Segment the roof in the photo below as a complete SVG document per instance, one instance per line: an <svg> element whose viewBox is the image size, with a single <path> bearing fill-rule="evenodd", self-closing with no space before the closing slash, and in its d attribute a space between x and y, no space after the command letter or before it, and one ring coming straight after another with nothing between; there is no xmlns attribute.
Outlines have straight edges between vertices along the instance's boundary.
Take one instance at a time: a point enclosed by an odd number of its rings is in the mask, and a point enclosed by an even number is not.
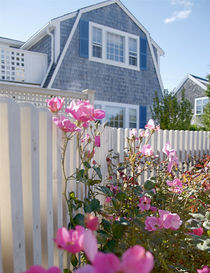
<svg viewBox="0 0 210 273"><path fill-rule="evenodd" d="M55 69L49 83L48 88L52 86L53 81L58 71L64 57L67 49L71 41L73 35L81 17L85 13L91 11L114 4L117 4L146 35L154 64L157 75L162 91L164 90L163 85L160 74L158 62L156 61L154 53L152 46L156 48L159 54L160 55L164 55L164 52L159 46L151 37L148 31L119 0L110 0L102 2L86 7L82 8L75 12L68 13L62 16L53 19L41 29L30 38L26 42L21 48L26 50L33 46L36 43L46 35L50 33L48 32L53 29L58 29L60 22L71 18L76 17L73 27L70 33L66 43L62 51Z"/></svg>
<svg viewBox="0 0 210 273"><path fill-rule="evenodd" d="M208 80L205 79L198 76L193 75L191 74L187 74L185 77L175 89L174 94L175 94L180 91L180 90L185 83L188 79L192 80L193 82L199 86L204 90L208 89L207 88Z"/></svg>
<svg viewBox="0 0 210 273"><path fill-rule="evenodd" d="M54 18L50 21L43 27L26 41L25 44L23 44L22 48L25 49L29 48L31 45L36 43L42 38L44 33L46 34L47 30L46 29L51 25L52 27L56 25L57 22L63 21L76 16L79 12L83 13L106 6L110 5L115 3L119 5L127 14L138 26L144 33L150 36L150 34L146 28L141 24L119 0L108 0L102 2L85 7L82 8L76 11L71 12L58 17ZM152 43L157 49L160 55L164 55L164 51L159 46L153 39L151 39Z"/></svg>
<svg viewBox="0 0 210 273"><path fill-rule="evenodd" d="M8 45L8 46L21 47L25 42L17 40L4 37L0 37L0 43Z"/></svg>

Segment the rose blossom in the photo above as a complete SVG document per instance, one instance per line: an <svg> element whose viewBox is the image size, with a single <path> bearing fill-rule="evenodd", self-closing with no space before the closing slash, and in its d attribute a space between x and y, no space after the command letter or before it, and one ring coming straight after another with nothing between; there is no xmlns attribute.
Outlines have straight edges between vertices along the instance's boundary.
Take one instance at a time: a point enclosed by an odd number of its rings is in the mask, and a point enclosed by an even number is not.
<svg viewBox="0 0 210 273"><path fill-rule="evenodd" d="M160 219L164 228L167 229L177 230L180 226L182 224L182 220L181 222L179 215L175 213L171 213L170 211L160 210L159 211Z"/></svg>
<svg viewBox="0 0 210 273"><path fill-rule="evenodd" d="M188 233L190 234L200 236L203 234L203 228L201 227L199 228L190 230L192 231L190 232Z"/></svg>
<svg viewBox="0 0 210 273"><path fill-rule="evenodd" d="M76 226L75 229L71 229L70 231L63 227L57 230L56 238L54 240L57 245L57 247L68 251L69 252L74 254L79 252L84 249L83 248L84 231L85 231L84 227L80 226Z"/></svg>
<svg viewBox="0 0 210 273"><path fill-rule="evenodd" d="M161 229L162 228L162 224L161 223L160 218L152 216L147 216L145 222L145 229L149 231L154 231L158 229Z"/></svg>
<svg viewBox="0 0 210 273"><path fill-rule="evenodd" d="M149 210L151 206L150 203L151 203L151 199L149 197L145 196L144 196L139 199L139 203L138 206L141 211Z"/></svg>
<svg viewBox="0 0 210 273"><path fill-rule="evenodd" d="M99 226L99 222L98 217L95 216L91 214L86 214L85 219L85 224L87 228L94 231L97 230Z"/></svg>
<svg viewBox="0 0 210 273"><path fill-rule="evenodd" d="M65 132L70 132L79 131L80 129L81 128L77 128L75 124L70 121L69 119L62 115L59 117L54 117L52 118L53 122L57 125L56 126Z"/></svg>
<svg viewBox="0 0 210 273"><path fill-rule="evenodd" d="M141 148L141 153L146 156L149 156L153 155L152 147L148 144L146 145L147 144L143 145L142 150Z"/></svg>
<svg viewBox="0 0 210 273"><path fill-rule="evenodd" d="M181 193L183 191L182 187L182 183L180 179L177 178L172 181L167 180L166 182L169 187L170 187L169 190L175 193Z"/></svg>
<svg viewBox="0 0 210 273"><path fill-rule="evenodd" d="M197 272L200 273L210 273L210 268L207 266L205 266L201 269L197 269Z"/></svg>
<svg viewBox="0 0 210 273"><path fill-rule="evenodd" d="M97 109L94 110L93 104L92 106L87 99L86 101L76 100L78 101L72 100L70 104L66 109L65 111L70 114L73 118L84 123L85 123L89 121L93 121L97 119L101 119L105 117L105 113L103 110Z"/></svg>
<svg viewBox="0 0 210 273"><path fill-rule="evenodd" d="M95 145L96 147L100 147L100 135L96 136L95 137Z"/></svg>
<svg viewBox="0 0 210 273"><path fill-rule="evenodd" d="M51 112L56 113L61 110L62 107L64 103L64 98L56 97L54 97L48 100L46 100L47 104L48 107Z"/></svg>

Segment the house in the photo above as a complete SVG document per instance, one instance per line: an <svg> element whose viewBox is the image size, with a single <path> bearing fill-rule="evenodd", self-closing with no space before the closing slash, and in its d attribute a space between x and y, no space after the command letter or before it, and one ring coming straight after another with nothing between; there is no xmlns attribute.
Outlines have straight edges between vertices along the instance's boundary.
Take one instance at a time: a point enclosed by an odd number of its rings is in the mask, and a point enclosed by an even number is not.
<svg viewBox="0 0 210 273"><path fill-rule="evenodd" d="M185 97L191 102L193 114L192 123L199 123L200 116L204 113L203 112L205 106L208 102L208 98L206 95L207 85L209 84L207 79L202 78L191 74L187 74L185 77L175 90L175 94L178 100L181 99L182 90L186 91L185 92Z"/></svg>
<svg viewBox="0 0 210 273"><path fill-rule="evenodd" d="M30 84L35 84L48 89L70 90L79 91L86 89L95 90L95 106L106 110L106 120L111 127L143 128L150 115L150 107L153 103L152 99L156 90L160 98L162 96L163 86L160 73L160 57L165 53L151 37L148 31L127 9L119 0L108 0L64 15L53 19L23 44L11 40L10 47L3 47L0 39L0 49L2 53L1 61L5 62L8 55L8 65L2 62L0 81L12 81Z"/></svg>

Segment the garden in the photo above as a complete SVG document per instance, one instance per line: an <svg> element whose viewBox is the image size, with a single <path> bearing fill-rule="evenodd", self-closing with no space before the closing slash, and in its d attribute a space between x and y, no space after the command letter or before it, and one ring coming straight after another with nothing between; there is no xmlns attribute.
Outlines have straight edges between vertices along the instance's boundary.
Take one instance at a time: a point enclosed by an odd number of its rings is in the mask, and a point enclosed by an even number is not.
<svg viewBox="0 0 210 273"><path fill-rule="evenodd" d="M165 143L163 147L164 159L160 160L159 156L155 154L149 142L153 134L156 134L159 129L153 120L149 120L144 130L139 133L136 129L130 130L123 161L119 161L119 155L112 150L106 155L107 171L106 178L102 176L100 165L94 158L95 151L101 148L100 140L105 125L100 125L100 120L104 118L105 112L99 109L95 109L88 101L73 100L65 110L65 115L62 109L64 102L63 98L55 97L47 102L49 110L53 113L52 119L54 124L63 131L62 156L62 169L65 188L63 193L69 216L68 226L59 228L55 235L54 242L59 249L69 254L71 267L64 269L65 273L123 273L174 272L192 272L205 273L210 272L209 256L210 246L210 209L208 204L210 185L209 181L210 165L210 156L206 155L199 159L194 159L194 165L188 170L180 169L177 155L170 143ZM66 149L73 138L76 139L77 147L79 154L79 167L69 176L66 171ZM34 265L24 273L62 273L58 266L45 269L40 265ZM73 190L69 192L68 184L77 182L83 183L87 193L86 197L80 199ZM142 174L150 172L150 177L141 183Z"/></svg>

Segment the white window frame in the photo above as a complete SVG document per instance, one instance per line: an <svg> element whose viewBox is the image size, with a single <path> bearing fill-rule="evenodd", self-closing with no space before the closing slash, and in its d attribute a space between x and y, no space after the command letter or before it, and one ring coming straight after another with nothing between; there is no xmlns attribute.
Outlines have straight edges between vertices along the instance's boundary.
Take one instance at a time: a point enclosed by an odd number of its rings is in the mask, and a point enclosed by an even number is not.
<svg viewBox="0 0 210 273"><path fill-rule="evenodd" d="M205 97L195 98L194 109L194 114L197 116L204 114L203 113L204 108L203 101L207 99L209 100L207 96ZM200 101L198 100L202 100L202 104L201 107L202 105L201 112L202 113L197 114L196 111L197 101Z"/></svg>
<svg viewBox="0 0 210 273"><path fill-rule="evenodd" d="M125 112L124 121L124 128L129 128L129 109L135 109L136 111L136 129L139 129L139 105L128 104L120 103L111 102L95 100L94 103L96 105L101 105L101 109L105 111L106 114L106 106L116 107L123 108L124 108L124 114ZM105 117L102 121L103 123L107 121L106 116Z"/></svg>
<svg viewBox="0 0 210 273"><path fill-rule="evenodd" d="M89 22L89 60L92 61L116 66L130 69L140 71L139 65L140 61L140 57L139 48L140 47L139 42L139 37L135 35L125 32L112 28L106 26L91 22ZM124 37L125 41L124 54L124 62L120 62L112 60L107 59L107 32ZM92 32L93 26L102 30L102 58L98 58L93 56L92 51ZM131 65L129 63L129 38L132 38L137 40L137 66Z"/></svg>

